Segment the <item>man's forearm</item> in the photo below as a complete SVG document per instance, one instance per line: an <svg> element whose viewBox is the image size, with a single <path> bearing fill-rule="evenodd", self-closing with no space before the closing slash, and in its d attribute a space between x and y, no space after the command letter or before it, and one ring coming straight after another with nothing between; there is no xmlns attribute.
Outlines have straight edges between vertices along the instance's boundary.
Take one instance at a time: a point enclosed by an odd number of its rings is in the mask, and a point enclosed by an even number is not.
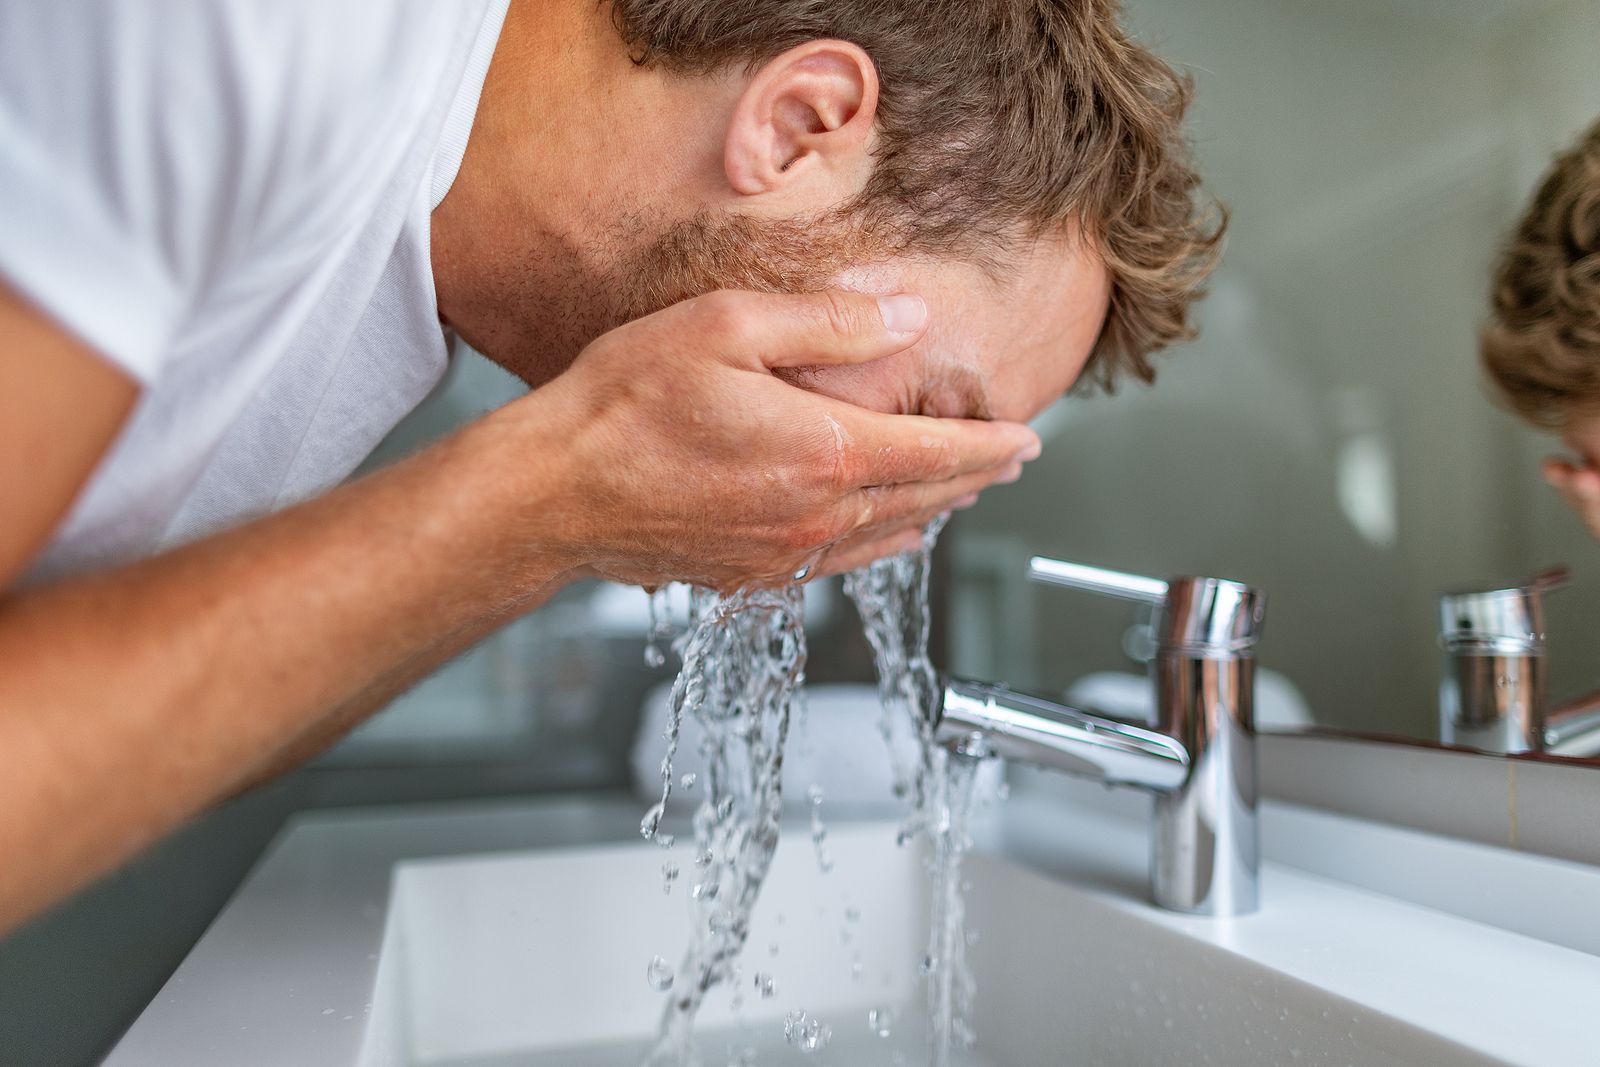
<svg viewBox="0 0 1600 1067"><path fill-rule="evenodd" d="M300 734L291 744L275 753L269 762L255 769L229 794L230 798L270 781L301 766L331 748L375 712L384 707L443 663L458 655L499 627L502 619L488 618L472 629L459 632L411 661L404 670L387 674L322 718L312 730Z"/></svg>
<svg viewBox="0 0 1600 1067"><path fill-rule="evenodd" d="M510 441L504 422L491 417L398 466L300 507L130 567L9 595L0 604L0 847L9 871L0 882L0 932L49 901L113 866L165 831L271 766L313 745L346 710L367 707L498 624L530 609L567 579L574 562L554 546L529 546L530 515L562 493L559 442ZM543 462L508 462L517 448Z"/></svg>

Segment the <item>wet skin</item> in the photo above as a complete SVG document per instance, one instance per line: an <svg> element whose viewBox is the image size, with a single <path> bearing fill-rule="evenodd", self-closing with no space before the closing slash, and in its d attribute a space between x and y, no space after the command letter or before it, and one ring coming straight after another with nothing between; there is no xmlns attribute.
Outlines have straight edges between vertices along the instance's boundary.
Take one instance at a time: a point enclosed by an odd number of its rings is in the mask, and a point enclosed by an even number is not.
<svg viewBox="0 0 1600 1067"><path fill-rule="evenodd" d="M1088 248L1073 240L1051 238L1016 253L1001 278L991 278L972 264L950 261L910 261L873 268L841 279L842 288L920 293L929 306L930 324L927 336L909 350L867 365L799 370L791 375L795 383L839 399L885 412L1024 421L1033 418L1073 384L1087 360L1105 317L1109 292L1103 264Z"/></svg>

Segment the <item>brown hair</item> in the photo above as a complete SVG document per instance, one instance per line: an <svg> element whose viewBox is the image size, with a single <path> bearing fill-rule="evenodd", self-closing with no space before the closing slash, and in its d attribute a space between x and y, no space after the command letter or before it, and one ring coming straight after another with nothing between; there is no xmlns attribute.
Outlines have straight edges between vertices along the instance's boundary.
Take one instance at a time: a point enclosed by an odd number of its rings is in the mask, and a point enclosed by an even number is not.
<svg viewBox="0 0 1600 1067"><path fill-rule="evenodd" d="M1126 35L1116 0L612 0L615 24L640 63L705 74L738 63L754 66L810 39L832 38L852 41L871 55L880 75L877 162L867 187L848 214L897 250L993 261L1006 240L1080 229L1107 264L1111 282L1110 310L1084 376L1107 387L1124 372L1149 382L1155 375L1148 354L1193 335L1188 308L1217 259L1227 215L1218 205L1196 203L1199 184L1180 125L1192 93L1191 83Z"/></svg>
<svg viewBox="0 0 1600 1067"><path fill-rule="evenodd" d="M1493 318L1482 333L1482 358L1491 379L1513 410L1537 425L1556 430L1572 415L1600 413L1600 126L1598 122L1568 151L1556 159L1499 259L1493 290Z"/></svg>

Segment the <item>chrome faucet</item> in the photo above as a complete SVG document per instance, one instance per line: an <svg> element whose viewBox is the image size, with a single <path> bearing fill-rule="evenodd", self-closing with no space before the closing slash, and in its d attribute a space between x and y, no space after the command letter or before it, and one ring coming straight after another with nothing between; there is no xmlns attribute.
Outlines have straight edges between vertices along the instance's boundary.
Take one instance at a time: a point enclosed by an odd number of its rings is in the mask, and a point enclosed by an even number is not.
<svg viewBox="0 0 1600 1067"><path fill-rule="evenodd" d="M1233 581L1199 577L1163 581L1036 557L1029 564L1029 579L1155 605L1155 722L1136 725L1020 693L992 683L947 679L935 737L948 749L971 756L997 756L1151 791L1156 797L1151 864L1152 897L1157 906L1184 913L1227 916L1249 913L1258 906L1257 777L1253 713L1254 649L1263 623L1264 597L1259 591Z"/></svg>
<svg viewBox="0 0 1600 1067"><path fill-rule="evenodd" d="M1553 707L1549 704L1546 673L1547 642L1543 606L1544 594L1567 585L1571 575L1565 567L1558 566L1535 575L1518 586L1457 591L1440 595L1440 644L1444 657L1440 694L1440 738L1445 742L1505 753L1588 751L1600 746L1600 690Z"/></svg>

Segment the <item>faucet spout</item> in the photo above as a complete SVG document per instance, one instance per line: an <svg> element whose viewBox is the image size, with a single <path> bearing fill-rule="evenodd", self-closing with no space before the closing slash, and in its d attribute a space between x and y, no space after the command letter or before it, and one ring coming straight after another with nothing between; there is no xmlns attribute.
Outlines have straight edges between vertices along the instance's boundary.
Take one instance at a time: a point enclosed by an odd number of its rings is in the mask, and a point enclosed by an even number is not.
<svg viewBox="0 0 1600 1067"><path fill-rule="evenodd" d="M1544 720L1542 739L1545 751L1560 754L1591 756L1600 750L1600 690L1593 690L1552 709Z"/></svg>
<svg viewBox="0 0 1600 1067"><path fill-rule="evenodd" d="M944 687L943 709L934 735L938 743L982 755L993 755L1119 785L1129 785L1162 793L1178 788L1189 776L1191 758L1181 742L1166 735L1012 690L1003 685L949 678Z"/></svg>
<svg viewBox="0 0 1600 1067"><path fill-rule="evenodd" d="M1184 577L1164 581L1036 557L1029 566L1034 580L1157 605L1159 623L1154 661L1153 723L1145 726L1114 720L988 682L947 679L934 736L939 743L967 755L1004 757L1117 785L1135 786L1154 794L1150 892L1156 905L1188 914L1235 916L1252 912L1258 904L1257 787L1253 709L1254 655L1265 605L1258 589L1216 578Z"/></svg>

